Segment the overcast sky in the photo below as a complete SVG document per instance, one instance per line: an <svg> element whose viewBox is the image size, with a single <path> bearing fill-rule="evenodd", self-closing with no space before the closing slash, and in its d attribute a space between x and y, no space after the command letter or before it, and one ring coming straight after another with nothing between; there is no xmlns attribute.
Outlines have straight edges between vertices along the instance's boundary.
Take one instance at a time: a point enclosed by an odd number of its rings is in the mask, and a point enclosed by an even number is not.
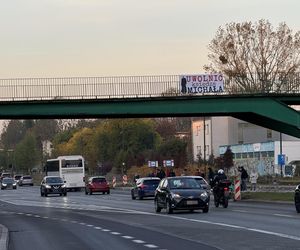
<svg viewBox="0 0 300 250"><path fill-rule="evenodd" d="M262 18L267 19L276 27L279 23L284 21L295 31L300 30L300 19L299 15L300 5L300 0L168 0L0 0L0 78L31 77L95 76L134 75L146 75L196 73L203 73L203 66L207 61L207 45L214 36L218 27L230 22L255 21Z"/></svg>

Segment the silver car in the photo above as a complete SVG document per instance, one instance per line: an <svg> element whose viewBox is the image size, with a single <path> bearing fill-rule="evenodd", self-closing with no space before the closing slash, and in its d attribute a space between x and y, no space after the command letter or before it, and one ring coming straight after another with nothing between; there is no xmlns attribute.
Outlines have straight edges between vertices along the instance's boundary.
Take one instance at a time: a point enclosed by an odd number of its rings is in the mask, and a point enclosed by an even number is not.
<svg viewBox="0 0 300 250"><path fill-rule="evenodd" d="M19 181L19 186L28 185L32 186L34 185L33 180L33 178L29 175L25 175L21 177Z"/></svg>

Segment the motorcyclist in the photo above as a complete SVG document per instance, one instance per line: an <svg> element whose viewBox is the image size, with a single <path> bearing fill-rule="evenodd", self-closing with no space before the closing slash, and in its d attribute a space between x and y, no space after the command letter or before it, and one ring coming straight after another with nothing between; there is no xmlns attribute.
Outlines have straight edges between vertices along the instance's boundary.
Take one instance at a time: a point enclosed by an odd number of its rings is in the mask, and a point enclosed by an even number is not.
<svg viewBox="0 0 300 250"><path fill-rule="evenodd" d="M223 169L219 169L217 173L217 175L215 175L213 181L213 185L214 187L219 184L220 181L223 180L227 179L227 176L225 174Z"/></svg>
<svg viewBox="0 0 300 250"><path fill-rule="evenodd" d="M214 176L213 183L213 190L214 194L218 196L219 198L220 196L220 192L219 185L220 181L228 179L227 178L227 176L225 174L223 169L219 169L217 173L218 174Z"/></svg>

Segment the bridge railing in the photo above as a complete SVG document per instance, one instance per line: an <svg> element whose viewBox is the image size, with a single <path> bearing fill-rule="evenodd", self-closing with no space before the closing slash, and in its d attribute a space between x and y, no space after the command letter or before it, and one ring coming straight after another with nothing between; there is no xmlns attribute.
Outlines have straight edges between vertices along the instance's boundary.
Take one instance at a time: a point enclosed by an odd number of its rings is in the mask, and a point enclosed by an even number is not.
<svg viewBox="0 0 300 250"><path fill-rule="evenodd" d="M158 76L130 76L108 77L83 77L49 78L28 78L6 79L0 79L0 101L25 100L84 99L130 98L169 96L181 95L180 90L180 75L160 75ZM244 76L237 76L225 79L224 88L225 92L213 93L210 95L239 94L279 93L300 94L300 74L294 74L281 78L272 78L264 80L258 77L250 79Z"/></svg>

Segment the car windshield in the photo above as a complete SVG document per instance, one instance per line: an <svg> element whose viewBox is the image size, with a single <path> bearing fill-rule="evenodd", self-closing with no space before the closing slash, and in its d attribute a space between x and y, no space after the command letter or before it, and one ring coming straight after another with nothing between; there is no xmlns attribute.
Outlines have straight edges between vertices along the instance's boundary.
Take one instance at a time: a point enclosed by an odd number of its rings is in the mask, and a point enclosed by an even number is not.
<svg viewBox="0 0 300 250"><path fill-rule="evenodd" d="M46 181L46 183L63 183L63 182L62 178L58 177L50 177L52 178L47 178Z"/></svg>
<svg viewBox="0 0 300 250"><path fill-rule="evenodd" d="M2 182L5 184L9 184L14 183L14 180L11 178L4 178Z"/></svg>
<svg viewBox="0 0 300 250"><path fill-rule="evenodd" d="M170 179L169 182L168 180L170 189L197 189L201 188L201 186L195 179L191 178L176 178L174 179Z"/></svg>
<svg viewBox="0 0 300 250"><path fill-rule="evenodd" d="M15 176L15 178L14 176L15 180L19 180L22 176Z"/></svg>
<svg viewBox="0 0 300 250"><path fill-rule="evenodd" d="M93 178L92 181L94 183L102 183L106 182L106 179L104 178Z"/></svg>
<svg viewBox="0 0 300 250"><path fill-rule="evenodd" d="M8 173L3 173L2 176L3 178L8 177L10 177L10 174Z"/></svg>
<svg viewBox="0 0 300 250"><path fill-rule="evenodd" d="M158 186L159 182L161 181L159 180L144 180L143 183L145 185L154 185Z"/></svg>
<svg viewBox="0 0 300 250"><path fill-rule="evenodd" d="M30 176L23 176L23 179L32 179L32 177Z"/></svg>
<svg viewBox="0 0 300 250"><path fill-rule="evenodd" d="M206 185L207 184L205 180L201 178L195 178L196 181L201 185Z"/></svg>

